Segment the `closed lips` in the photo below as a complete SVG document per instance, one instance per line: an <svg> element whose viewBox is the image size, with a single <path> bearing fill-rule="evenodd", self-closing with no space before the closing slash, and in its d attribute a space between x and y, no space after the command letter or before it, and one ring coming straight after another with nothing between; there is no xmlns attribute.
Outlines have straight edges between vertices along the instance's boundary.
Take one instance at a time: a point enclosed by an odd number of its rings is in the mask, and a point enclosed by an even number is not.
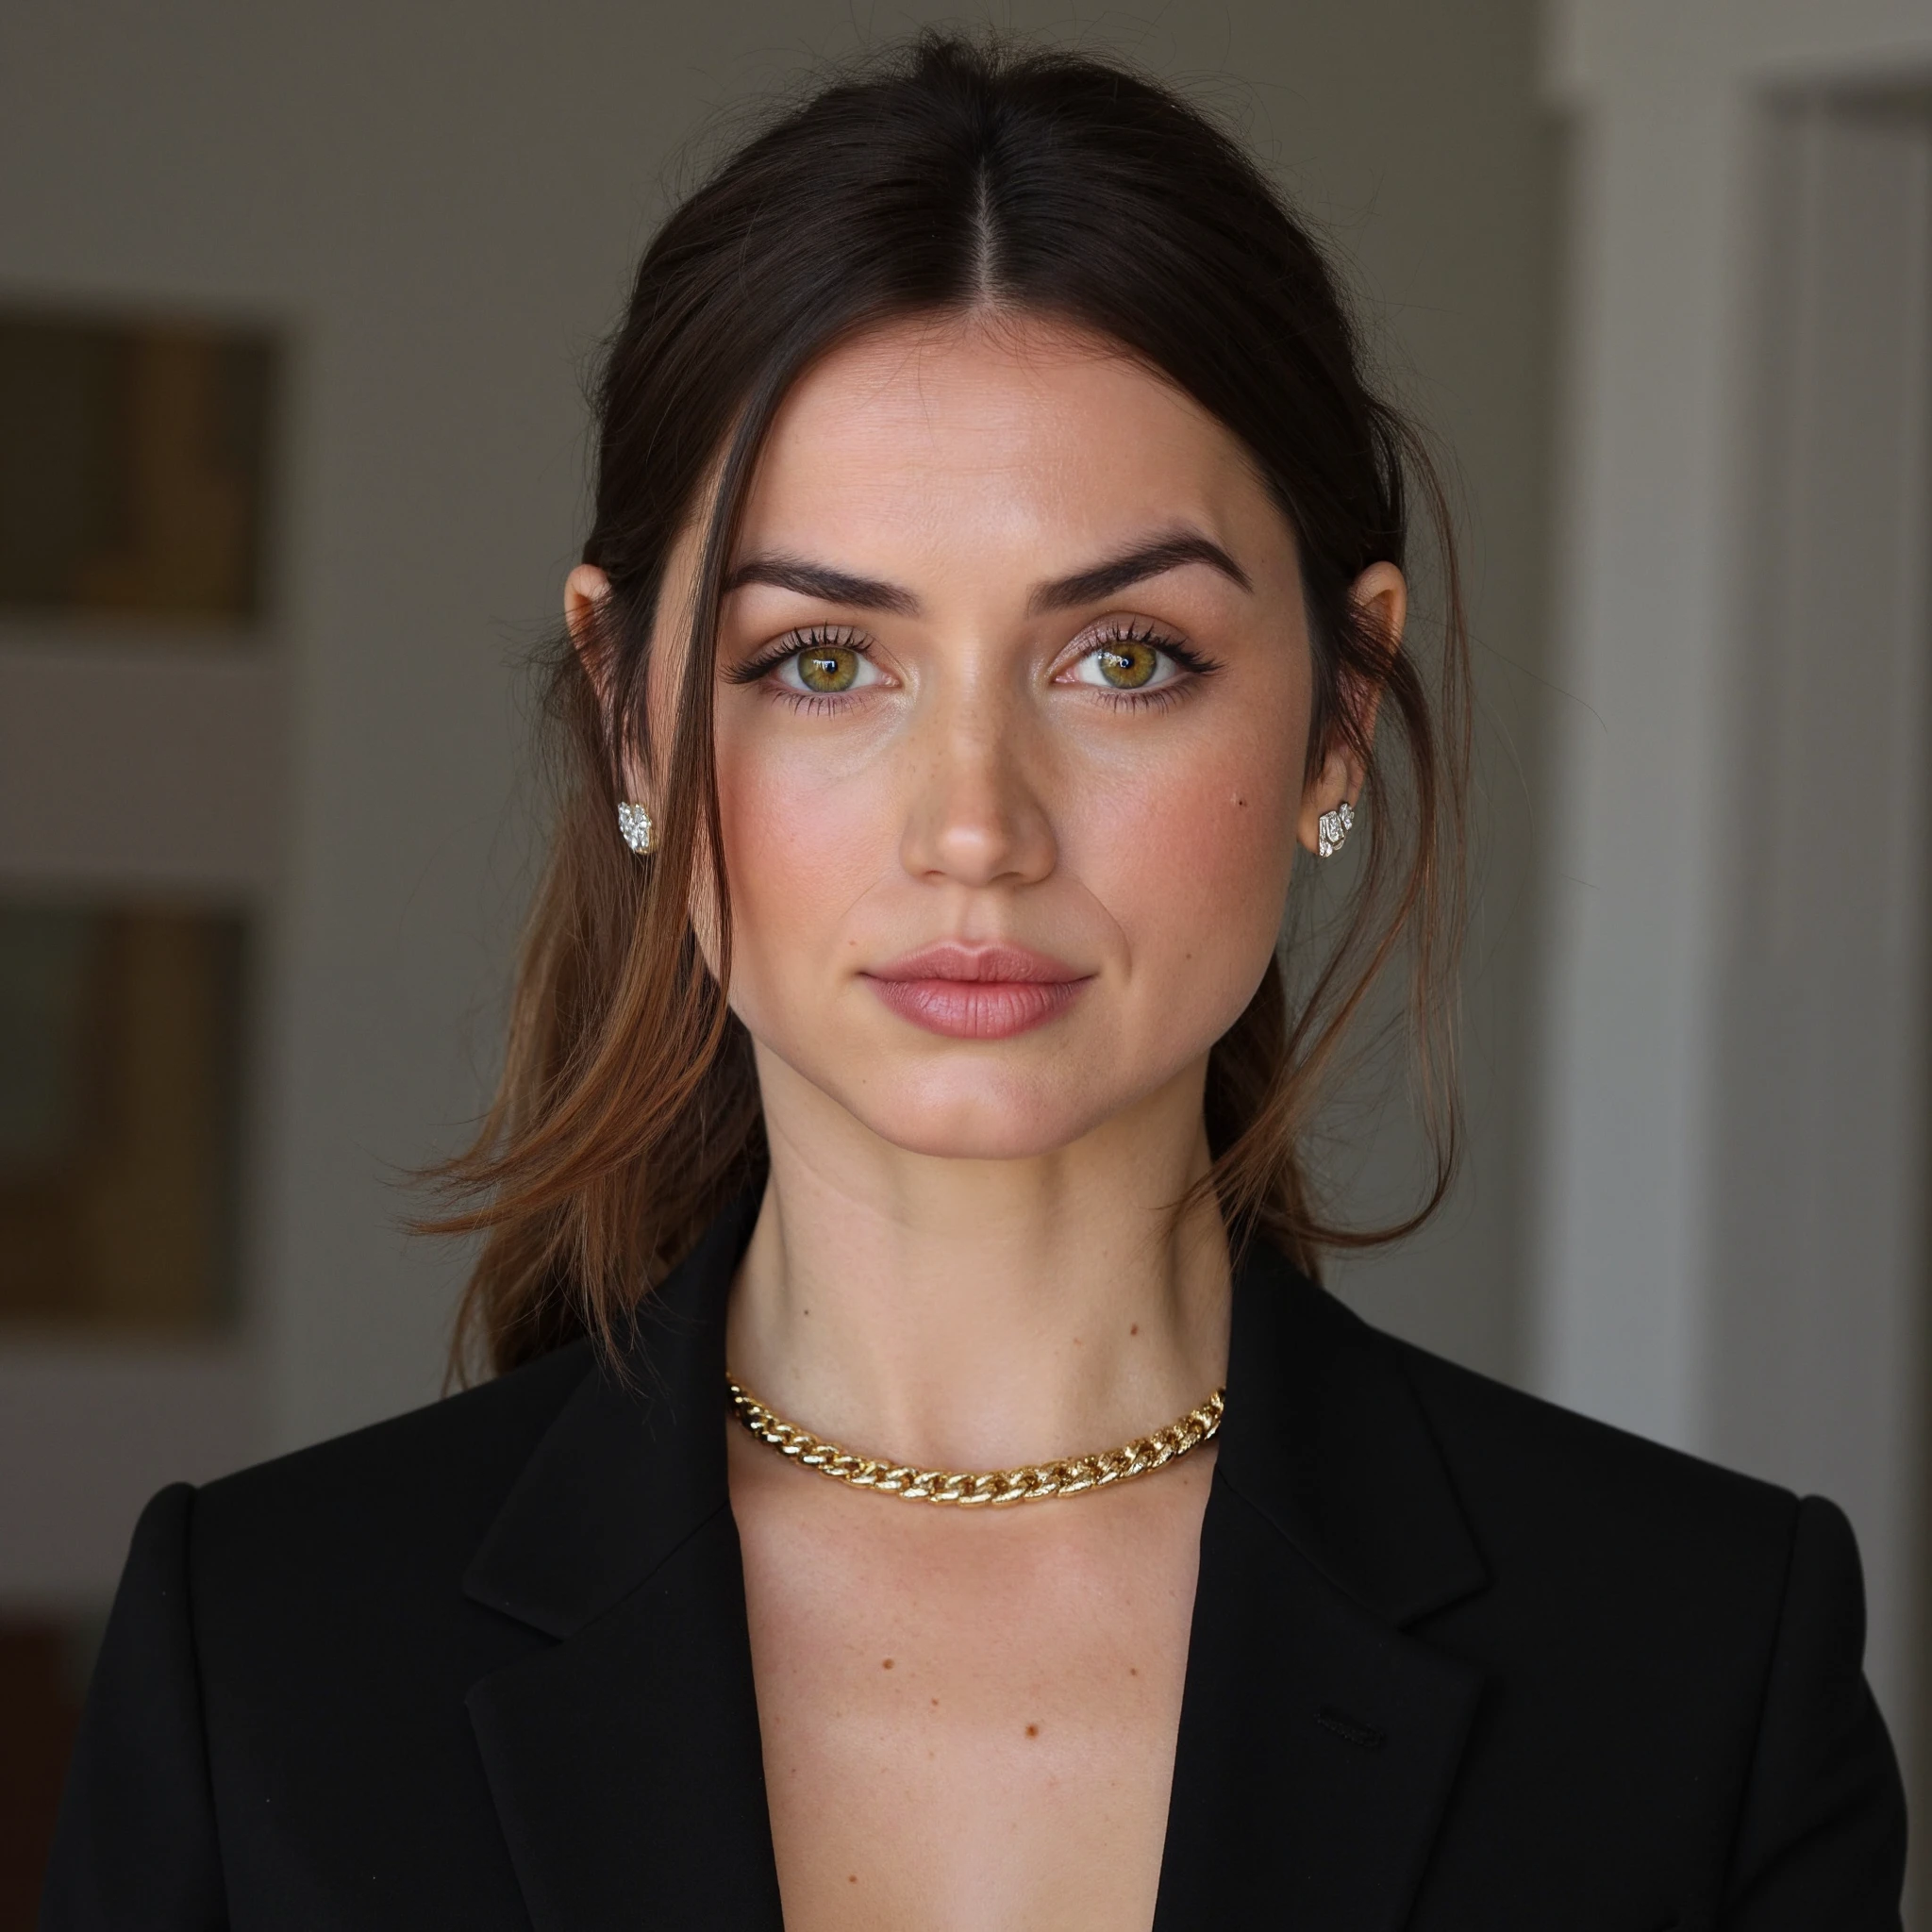
<svg viewBox="0 0 1932 1932"><path fill-rule="evenodd" d="M1012 1037L1056 1019L1071 1006L1092 977L1047 955L1007 944L976 946L946 941L906 956L863 975L888 1009L927 1031L952 1038L989 1041Z"/></svg>

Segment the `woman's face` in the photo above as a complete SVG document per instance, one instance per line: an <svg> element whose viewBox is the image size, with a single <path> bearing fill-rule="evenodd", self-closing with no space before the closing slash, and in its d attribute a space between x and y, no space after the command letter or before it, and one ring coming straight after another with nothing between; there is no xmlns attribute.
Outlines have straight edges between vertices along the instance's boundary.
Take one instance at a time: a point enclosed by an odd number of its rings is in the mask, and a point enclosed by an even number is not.
<svg viewBox="0 0 1932 1932"><path fill-rule="evenodd" d="M1312 667L1291 533L1234 439L1190 400L1096 340L1049 325L946 322L895 325L844 346L800 381L774 424L728 574L718 652L717 772L734 929L730 1002L758 1044L766 1086L794 1074L893 1146L935 1156L1004 1158L1046 1153L1203 1074L1208 1052L1251 999L1274 946L1297 841L1313 844L1315 816L1351 789L1337 760L1305 791Z"/></svg>

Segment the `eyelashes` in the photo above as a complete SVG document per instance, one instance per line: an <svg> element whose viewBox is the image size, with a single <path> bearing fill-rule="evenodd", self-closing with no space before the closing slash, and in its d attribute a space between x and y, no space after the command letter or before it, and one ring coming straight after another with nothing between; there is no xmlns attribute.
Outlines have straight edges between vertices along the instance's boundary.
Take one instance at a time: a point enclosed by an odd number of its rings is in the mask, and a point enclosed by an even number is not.
<svg viewBox="0 0 1932 1932"><path fill-rule="evenodd" d="M1072 680L1114 708L1157 708L1181 700L1191 688L1219 669L1215 662L1158 625L1130 620L1108 620L1082 640L1084 647L1070 668ZM1096 679L1079 675L1091 665L1100 674ZM1057 682L1069 681L1066 673Z"/></svg>
<svg viewBox="0 0 1932 1932"><path fill-rule="evenodd" d="M1221 668L1217 662L1162 626L1141 619L1106 619L1077 639L1078 653L1052 681L1058 686L1075 686L1112 708L1143 709L1172 706ZM882 677L871 657L872 641L863 633L845 625L815 625L785 633L767 649L724 674L732 685L761 685L773 698L808 712L835 711L864 690L876 687ZM1098 678L1079 675L1096 665L1102 669ZM829 680L824 674L836 663L841 668ZM801 665L809 665L811 681L798 672ZM795 676L783 678L774 675L789 669Z"/></svg>
<svg viewBox="0 0 1932 1932"><path fill-rule="evenodd" d="M760 685L774 699L808 714L841 709L844 699L877 683L879 675L871 658L869 641L847 626L815 626L784 634L772 648L725 674L731 684ZM795 672L808 663L817 671L834 666L838 668L816 688L801 675L795 684L781 680L776 674L789 668Z"/></svg>
<svg viewBox="0 0 1932 1932"><path fill-rule="evenodd" d="M811 626L784 634L769 650L725 673L726 681L735 684L753 684L808 651L869 655L870 643L861 634L845 626Z"/></svg>

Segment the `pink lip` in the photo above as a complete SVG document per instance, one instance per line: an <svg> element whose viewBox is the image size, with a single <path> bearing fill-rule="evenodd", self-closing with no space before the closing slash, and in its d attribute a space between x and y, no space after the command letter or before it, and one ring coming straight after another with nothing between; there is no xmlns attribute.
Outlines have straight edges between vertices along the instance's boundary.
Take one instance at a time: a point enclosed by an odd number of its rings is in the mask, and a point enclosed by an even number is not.
<svg viewBox="0 0 1932 1932"><path fill-rule="evenodd" d="M1053 1019L1068 1008L1091 977L1058 960L1023 947L1002 944L977 946L948 941L916 951L864 975L887 1008L929 1031L953 1038L992 1040L1009 1038Z"/></svg>

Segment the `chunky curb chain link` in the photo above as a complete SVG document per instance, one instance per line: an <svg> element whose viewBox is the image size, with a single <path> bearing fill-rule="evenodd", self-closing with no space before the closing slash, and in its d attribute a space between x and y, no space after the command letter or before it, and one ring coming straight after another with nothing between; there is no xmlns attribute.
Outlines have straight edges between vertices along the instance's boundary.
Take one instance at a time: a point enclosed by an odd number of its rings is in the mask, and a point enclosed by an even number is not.
<svg viewBox="0 0 1932 1932"><path fill-rule="evenodd" d="M783 1419L727 1374L726 1381L734 1415L751 1435L787 1457L847 1486L939 1505L994 1507L1077 1494L1152 1474L1213 1438L1222 1424L1225 1390L1217 1390L1200 1405L1167 1426L1118 1448L1050 1462L994 1472L948 1472L896 1464L847 1451Z"/></svg>

